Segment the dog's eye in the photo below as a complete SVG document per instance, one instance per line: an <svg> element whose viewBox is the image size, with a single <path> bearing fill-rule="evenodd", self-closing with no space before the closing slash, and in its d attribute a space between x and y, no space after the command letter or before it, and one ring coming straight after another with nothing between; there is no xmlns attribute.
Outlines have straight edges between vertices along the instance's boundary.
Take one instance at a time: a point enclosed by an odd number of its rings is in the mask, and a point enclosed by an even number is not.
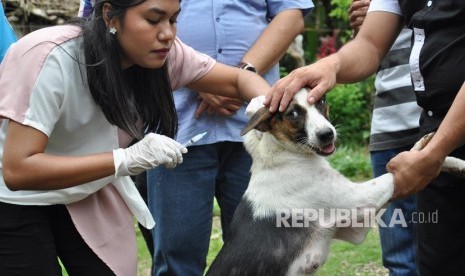
<svg viewBox="0 0 465 276"><path fill-rule="evenodd" d="M299 111L295 109L294 109L290 111L286 114L287 116L288 117L292 119L297 119L300 115Z"/></svg>

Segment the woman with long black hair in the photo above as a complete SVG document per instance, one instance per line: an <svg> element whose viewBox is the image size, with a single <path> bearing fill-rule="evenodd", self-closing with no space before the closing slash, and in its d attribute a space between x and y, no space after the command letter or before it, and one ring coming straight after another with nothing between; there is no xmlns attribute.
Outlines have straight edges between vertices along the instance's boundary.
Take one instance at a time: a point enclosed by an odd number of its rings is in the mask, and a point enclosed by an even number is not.
<svg viewBox="0 0 465 276"><path fill-rule="evenodd" d="M182 162L182 154L188 150L172 139L176 135L177 121L172 94L172 90L184 85L199 91L248 100L266 92L270 86L260 77L248 71L220 64L187 46L176 38L176 18L180 11L179 0L96 0L93 16L65 25L41 29L26 36L13 45L0 67L0 118L4 119L0 131L0 218L0 275L62 275L57 256L71 275L136 275L137 251L132 215L148 228L153 227L154 222L147 208L128 177L159 165L173 167ZM129 148L124 148L135 138L141 140Z"/></svg>

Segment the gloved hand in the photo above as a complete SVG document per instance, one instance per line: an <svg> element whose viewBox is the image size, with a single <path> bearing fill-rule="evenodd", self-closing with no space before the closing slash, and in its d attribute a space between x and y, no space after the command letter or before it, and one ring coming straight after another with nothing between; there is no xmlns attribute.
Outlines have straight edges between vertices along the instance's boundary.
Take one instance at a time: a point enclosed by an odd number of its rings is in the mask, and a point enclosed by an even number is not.
<svg viewBox="0 0 465 276"><path fill-rule="evenodd" d="M187 153L187 149L179 143L169 137L153 133L149 133L140 141L128 148L124 149L120 148L120 149L113 150L113 154L115 167L115 176L137 175L146 170L163 164L167 168L174 168L177 164L181 164L183 160L182 154Z"/></svg>
<svg viewBox="0 0 465 276"><path fill-rule="evenodd" d="M248 118L250 119L260 108L265 107L265 106L263 103L265 99L265 95L261 95L252 99L249 103L245 111Z"/></svg>

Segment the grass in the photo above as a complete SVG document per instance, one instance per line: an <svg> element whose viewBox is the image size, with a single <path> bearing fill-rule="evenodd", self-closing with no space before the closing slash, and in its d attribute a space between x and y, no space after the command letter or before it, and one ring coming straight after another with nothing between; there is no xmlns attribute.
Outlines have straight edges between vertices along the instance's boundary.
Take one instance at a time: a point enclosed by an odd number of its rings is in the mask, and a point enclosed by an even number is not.
<svg viewBox="0 0 465 276"><path fill-rule="evenodd" d="M317 274L319 276L348 275L358 275L367 276L380 275L387 276L388 274L387 270L382 266L381 259L381 252L379 242L379 237L377 229L373 229L369 233L366 240L361 245L354 245L343 241L335 240L333 241L329 255L326 263Z"/></svg>
<svg viewBox="0 0 465 276"><path fill-rule="evenodd" d="M137 222L135 222L136 232L138 247L138 267L137 276L149 276L151 275L151 271L152 259L147 247L144 239L141 233L137 224Z"/></svg>

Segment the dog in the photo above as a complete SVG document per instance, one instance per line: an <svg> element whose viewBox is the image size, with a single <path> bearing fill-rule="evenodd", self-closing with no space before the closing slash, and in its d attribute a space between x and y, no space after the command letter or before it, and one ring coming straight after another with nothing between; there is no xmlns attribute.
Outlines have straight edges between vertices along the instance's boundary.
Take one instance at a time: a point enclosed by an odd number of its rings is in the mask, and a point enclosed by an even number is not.
<svg viewBox="0 0 465 276"><path fill-rule="evenodd" d="M381 209L390 199L394 191L393 176L389 173L363 183L353 183L330 166L325 157L334 153L337 133L328 116L328 108L324 98L313 105L309 105L306 100L307 90L302 88L294 97L286 111L272 114L261 104L250 104L246 111L253 115L241 133L244 137L244 144L253 159L249 186L237 208L225 243L207 273L208 276L242 275L312 275L325 263L332 239L339 239L356 244L363 242L373 223L360 223ZM416 144L416 150L421 149L432 137L425 137ZM463 161L459 160L462 169L456 169L457 163L451 164L455 171L464 171ZM344 210L345 216L336 216L334 210Z"/></svg>

